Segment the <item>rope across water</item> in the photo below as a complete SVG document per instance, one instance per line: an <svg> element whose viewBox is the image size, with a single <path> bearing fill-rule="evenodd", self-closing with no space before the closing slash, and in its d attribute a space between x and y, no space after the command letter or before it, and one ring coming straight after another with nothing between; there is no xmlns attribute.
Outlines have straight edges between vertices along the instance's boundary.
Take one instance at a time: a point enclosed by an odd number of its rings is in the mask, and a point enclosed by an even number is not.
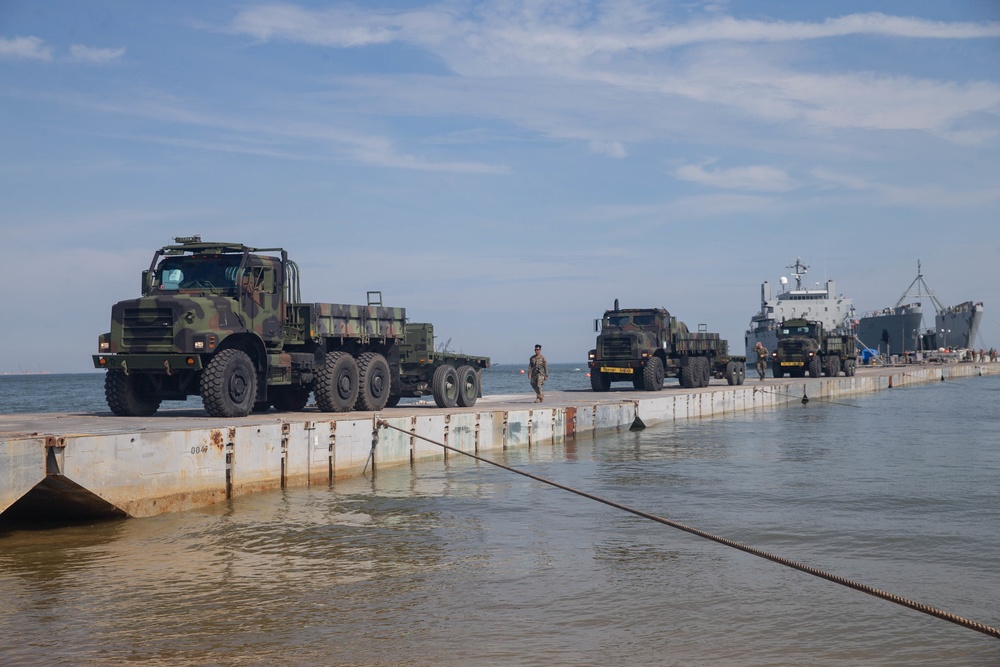
<svg viewBox="0 0 1000 667"><path fill-rule="evenodd" d="M714 535L696 528L625 505L485 458L450 446L390 424L379 418L376 422L378 427L392 429L476 460L618 509L748 553L870 595L999 639L1000 629L995 628L900 596L823 571L730 539Z"/></svg>

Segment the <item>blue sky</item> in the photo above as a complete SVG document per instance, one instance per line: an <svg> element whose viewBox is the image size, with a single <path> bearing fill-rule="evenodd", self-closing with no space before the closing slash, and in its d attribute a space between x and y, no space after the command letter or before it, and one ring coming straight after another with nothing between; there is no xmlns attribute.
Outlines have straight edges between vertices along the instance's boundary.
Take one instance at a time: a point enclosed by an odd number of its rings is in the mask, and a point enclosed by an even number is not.
<svg viewBox="0 0 1000 667"><path fill-rule="evenodd" d="M0 276L9 289L0 335L0 371L87 372L98 335L109 329L111 303L134 296L154 250L179 235L286 248L301 267L305 300L362 303L367 290L382 290L386 305L404 306L412 321L430 321L454 349L523 364L539 341L552 362L583 362L594 340L593 321L619 297L623 306L663 306L693 327L703 322L739 347L765 280L776 281L797 256L810 266L809 283L833 278L860 311L893 305L914 277L920 259L926 280L944 303L985 302L981 344L1000 347L1000 8L993 0L942 2L551 2L161 3L4 0L0 5L0 223L5 249Z"/></svg>

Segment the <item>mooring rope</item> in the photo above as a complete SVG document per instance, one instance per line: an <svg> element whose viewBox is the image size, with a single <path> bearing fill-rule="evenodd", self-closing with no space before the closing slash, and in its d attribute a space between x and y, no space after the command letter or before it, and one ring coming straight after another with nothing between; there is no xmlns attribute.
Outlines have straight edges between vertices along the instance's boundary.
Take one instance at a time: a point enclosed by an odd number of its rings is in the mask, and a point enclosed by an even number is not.
<svg viewBox="0 0 1000 667"><path fill-rule="evenodd" d="M621 510L745 552L873 596L996 638L1000 640L1000 630L918 602L805 565L726 538L714 535L696 528L625 505L500 463L453 447L388 423L383 419L377 419L378 426L395 430L473 459Z"/></svg>
<svg viewBox="0 0 1000 667"><path fill-rule="evenodd" d="M790 398L795 398L800 399L803 404L810 402L812 400L818 400L837 405L847 407L858 408L862 407L857 405L838 402L825 397L811 398L804 394L801 396L790 396L772 390L768 390L763 387L754 387L754 393L758 392L763 393L772 394L778 396L787 396Z"/></svg>

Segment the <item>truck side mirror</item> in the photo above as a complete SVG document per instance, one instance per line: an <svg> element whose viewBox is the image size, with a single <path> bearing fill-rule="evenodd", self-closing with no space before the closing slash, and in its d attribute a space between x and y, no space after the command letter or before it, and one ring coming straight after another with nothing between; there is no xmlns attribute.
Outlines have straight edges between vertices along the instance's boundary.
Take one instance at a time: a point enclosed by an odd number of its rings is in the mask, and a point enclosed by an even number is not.
<svg viewBox="0 0 1000 667"><path fill-rule="evenodd" d="M596 332L600 332L600 326L601 320L595 319L594 322L594 331Z"/></svg>
<svg viewBox="0 0 1000 667"><path fill-rule="evenodd" d="M150 271L147 269L142 271L140 294L145 297L148 293L149 285L149 277Z"/></svg>

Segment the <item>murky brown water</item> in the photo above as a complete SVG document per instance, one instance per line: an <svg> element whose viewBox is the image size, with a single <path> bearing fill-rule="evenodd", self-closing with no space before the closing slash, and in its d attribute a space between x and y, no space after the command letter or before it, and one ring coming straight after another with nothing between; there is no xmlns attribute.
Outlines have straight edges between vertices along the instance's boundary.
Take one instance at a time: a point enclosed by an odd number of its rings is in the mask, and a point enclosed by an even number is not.
<svg viewBox="0 0 1000 667"><path fill-rule="evenodd" d="M241 498L225 506L161 517L37 531L0 531L0 665L994 665L1000 663L1000 641L470 460L452 458L448 463L379 470L375 478L340 481L334 487L294 490ZM996 406L1000 378L980 378L958 386L897 390L855 400L859 408L814 403L762 415L680 424L508 454L509 464L995 626L1000 625L1000 501Z"/></svg>

